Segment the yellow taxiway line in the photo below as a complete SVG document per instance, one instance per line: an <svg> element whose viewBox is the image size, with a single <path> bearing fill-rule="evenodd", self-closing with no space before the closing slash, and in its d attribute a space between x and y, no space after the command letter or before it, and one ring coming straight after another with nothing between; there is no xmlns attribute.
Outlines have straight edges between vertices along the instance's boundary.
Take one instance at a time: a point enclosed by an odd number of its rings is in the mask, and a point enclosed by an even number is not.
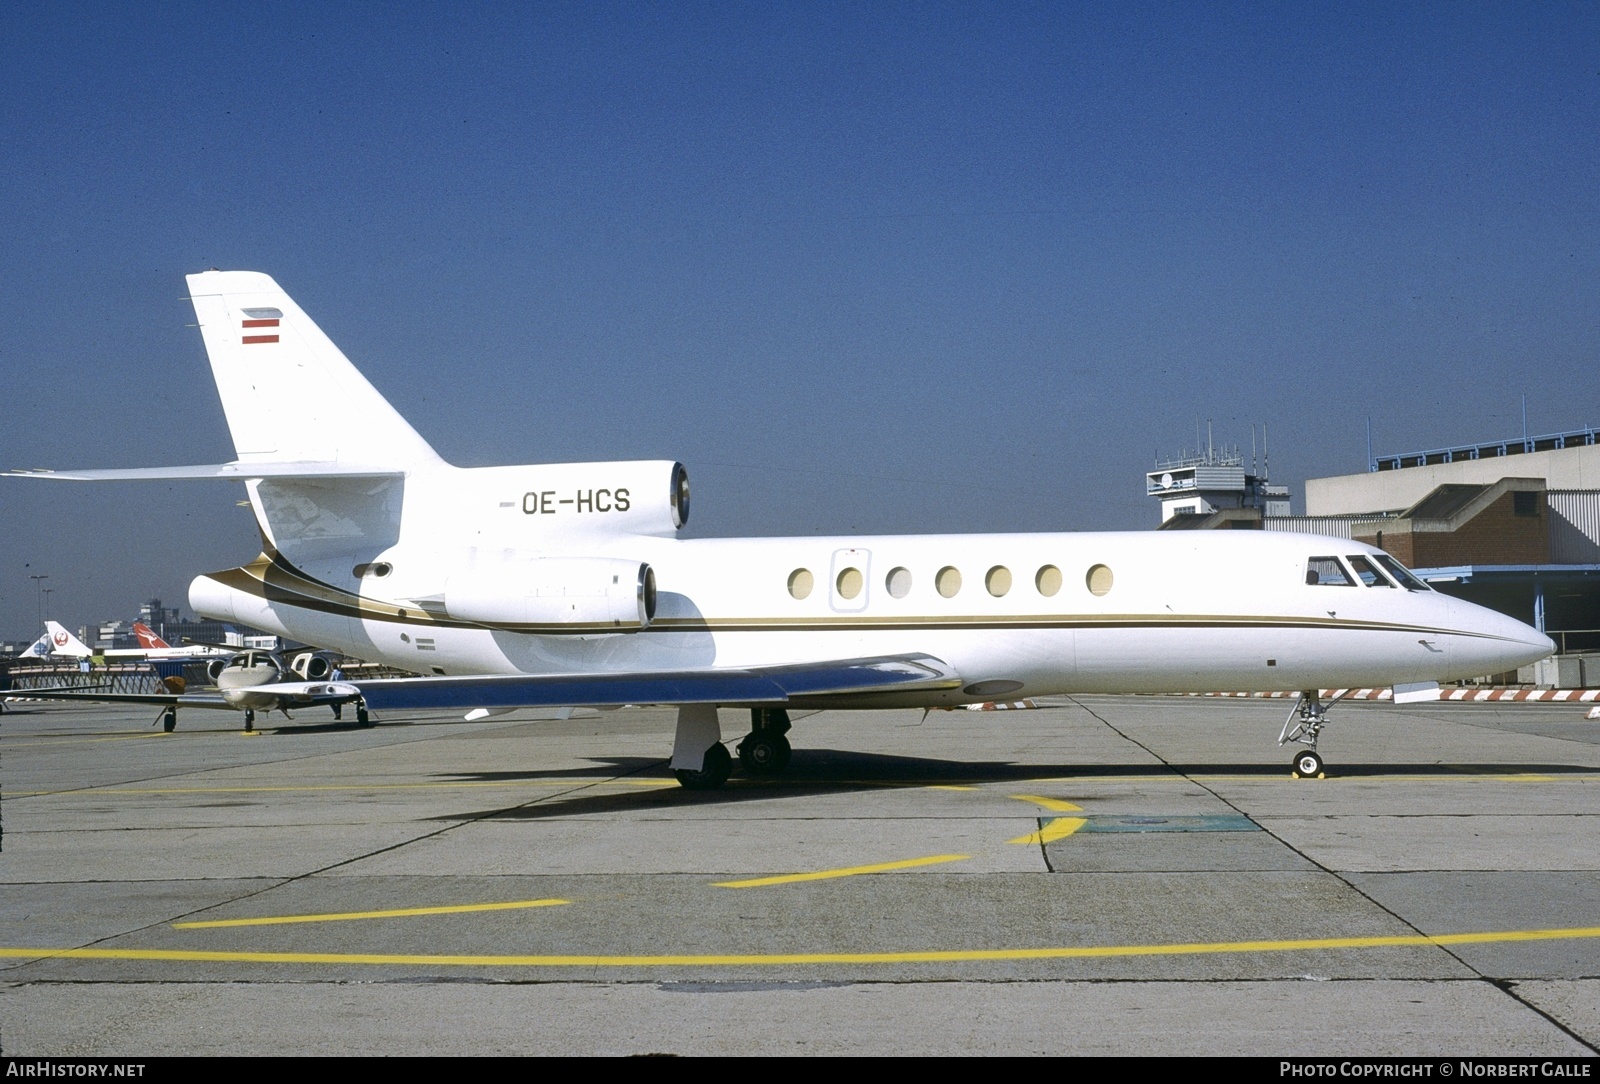
<svg viewBox="0 0 1600 1084"><path fill-rule="evenodd" d="M1029 845L1040 845L1070 836L1084 826L1087 822L1087 818L1062 817L1054 819L1037 831L1009 840L1009 844Z"/></svg>
<svg viewBox="0 0 1600 1084"><path fill-rule="evenodd" d="M1011 844L1024 845L1040 845L1070 836L1088 823L1086 818L1060 817L1054 819L1037 831L1006 841ZM1014 799L1038 805L1052 812L1081 812L1082 807L1069 801L1033 795L1011 795Z"/></svg>
<svg viewBox="0 0 1600 1084"><path fill-rule="evenodd" d="M0 958L36 958L123 961L469 967L633 967L955 963L1063 959L1093 959L1213 954L1439 947L1443 946L1600 938L1600 926L1550 929L1477 932L1428 936L1415 935L1106 946L1076 946L884 952L777 953L771 954L591 955L384 954L170 950L156 949L0 947Z"/></svg>
<svg viewBox="0 0 1600 1084"><path fill-rule="evenodd" d="M1053 812L1082 812L1082 807L1068 801L1032 795L1011 795L1014 799L1035 804Z"/></svg>
<svg viewBox="0 0 1600 1084"><path fill-rule="evenodd" d="M569 904L568 900L556 898L545 899L369 911L281 916L171 923L173 929L218 928L340 921L526 909Z"/></svg>
<svg viewBox="0 0 1600 1084"><path fill-rule="evenodd" d="M40 746L70 745L140 739L154 737L171 737L164 731L156 731L152 733L141 732L83 737L74 737L31 739L13 739L0 742L0 747L10 750Z"/></svg>
<svg viewBox="0 0 1600 1084"><path fill-rule="evenodd" d="M849 867L820 871L714 883L715 887L749 888L808 881L813 881L884 872L966 860L971 856L954 854L932 856L877 864Z"/></svg>

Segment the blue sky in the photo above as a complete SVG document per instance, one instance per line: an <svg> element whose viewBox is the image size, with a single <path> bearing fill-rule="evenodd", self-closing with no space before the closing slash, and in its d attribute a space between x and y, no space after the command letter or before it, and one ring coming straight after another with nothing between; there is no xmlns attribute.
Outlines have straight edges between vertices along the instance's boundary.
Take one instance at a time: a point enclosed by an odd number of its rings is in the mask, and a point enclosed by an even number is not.
<svg viewBox="0 0 1600 1084"><path fill-rule="evenodd" d="M446 458L464 464L672 457L691 468L695 535L1148 528L1157 517L1141 481L1155 454L1193 444L1197 420L1248 451L1251 423L1269 424L1275 481L1364 470L1367 417L1380 453L1517 435L1523 394L1538 433L1596 424L1600 283L1600 8L1584 4L318 4L14 4L0 6L0 221L0 362L6 406L0 465L78 467L223 461L232 451L184 293L183 274L213 266L274 275ZM182 605L192 576L253 557L256 531L229 484L73 486L0 480L0 638L31 634L43 574L51 612L70 625L130 615L146 596Z"/></svg>

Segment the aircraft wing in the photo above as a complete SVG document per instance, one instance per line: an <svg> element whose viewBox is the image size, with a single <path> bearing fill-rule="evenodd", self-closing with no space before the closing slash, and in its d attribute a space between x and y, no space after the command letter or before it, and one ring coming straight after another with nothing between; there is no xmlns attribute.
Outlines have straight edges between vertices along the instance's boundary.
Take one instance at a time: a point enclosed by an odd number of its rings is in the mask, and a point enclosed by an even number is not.
<svg viewBox="0 0 1600 1084"><path fill-rule="evenodd" d="M155 704L173 706L236 710L217 694L131 693L98 692L82 689L13 689L3 693L6 697L14 699L53 700L73 700L95 702Z"/></svg>
<svg viewBox="0 0 1600 1084"><path fill-rule="evenodd" d="M943 661L928 655L897 655L755 668L729 668L655 672L542 675L495 675L386 679L366 681L281 683L254 687L253 692L279 695L289 700L315 696L322 702L353 699L357 694L371 710L439 708L459 709L654 704L786 705L806 698L905 690L959 688L962 679Z"/></svg>

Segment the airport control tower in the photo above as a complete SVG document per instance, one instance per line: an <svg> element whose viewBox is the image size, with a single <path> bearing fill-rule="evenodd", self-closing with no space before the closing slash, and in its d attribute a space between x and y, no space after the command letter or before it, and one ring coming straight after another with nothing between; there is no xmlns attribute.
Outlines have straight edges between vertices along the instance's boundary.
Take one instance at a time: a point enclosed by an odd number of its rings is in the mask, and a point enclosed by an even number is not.
<svg viewBox="0 0 1600 1084"><path fill-rule="evenodd" d="M1263 517L1286 517L1291 515L1289 487L1269 484L1264 460L1257 474L1253 462L1248 472L1240 448L1212 446L1208 434L1207 447L1192 452L1186 450L1175 458L1163 459L1158 455L1155 470L1147 472L1147 493L1161 501L1163 527L1176 516L1209 517L1239 509L1243 516L1258 521Z"/></svg>

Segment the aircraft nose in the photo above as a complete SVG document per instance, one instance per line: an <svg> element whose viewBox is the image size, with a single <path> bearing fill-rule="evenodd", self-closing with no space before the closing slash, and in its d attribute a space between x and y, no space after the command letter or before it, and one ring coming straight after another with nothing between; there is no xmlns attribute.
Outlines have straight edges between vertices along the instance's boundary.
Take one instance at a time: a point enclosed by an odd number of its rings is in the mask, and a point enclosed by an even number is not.
<svg viewBox="0 0 1600 1084"><path fill-rule="evenodd" d="M1484 607L1454 599L1451 605L1451 626L1464 635L1457 638L1453 652L1462 663L1471 659L1475 673L1486 674L1506 672L1554 654L1556 646L1552 639L1531 626L1515 618Z"/></svg>

